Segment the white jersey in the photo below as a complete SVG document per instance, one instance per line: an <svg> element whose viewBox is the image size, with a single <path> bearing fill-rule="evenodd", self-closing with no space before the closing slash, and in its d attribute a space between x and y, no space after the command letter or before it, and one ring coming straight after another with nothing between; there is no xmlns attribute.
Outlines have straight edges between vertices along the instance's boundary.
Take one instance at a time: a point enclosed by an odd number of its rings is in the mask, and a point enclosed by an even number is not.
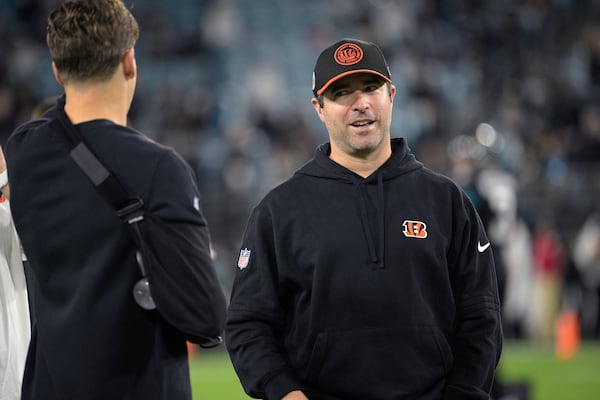
<svg viewBox="0 0 600 400"><path fill-rule="evenodd" d="M0 400L19 400L21 395L21 385L25 361L30 339L30 318L26 284L23 267L21 246L12 220L8 201L3 195L0 200Z"/></svg>

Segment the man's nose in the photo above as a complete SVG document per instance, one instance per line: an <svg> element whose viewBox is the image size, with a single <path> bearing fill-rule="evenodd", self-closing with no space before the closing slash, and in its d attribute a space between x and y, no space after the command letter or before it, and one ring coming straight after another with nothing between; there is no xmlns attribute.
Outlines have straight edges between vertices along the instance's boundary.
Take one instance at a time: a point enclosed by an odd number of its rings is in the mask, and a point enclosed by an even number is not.
<svg viewBox="0 0 600 400"><path fill-rule="evenodd" d="M368 97L364 92L360 91L356 91L353 95L355 96L353 104L353 108L358 111L363 112L370 108Z"/></svg>

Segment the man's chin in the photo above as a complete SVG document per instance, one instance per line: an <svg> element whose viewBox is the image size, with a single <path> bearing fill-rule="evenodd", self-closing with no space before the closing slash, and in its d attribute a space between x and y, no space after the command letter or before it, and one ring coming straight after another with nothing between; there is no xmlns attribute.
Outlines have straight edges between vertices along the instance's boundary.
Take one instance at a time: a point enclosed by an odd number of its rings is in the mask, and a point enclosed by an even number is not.
<svg viewBox="0 0 600 400"><path fill-rule="evenodd" d="M373 138L364 138L364 140L358 140L354 141L351 145L352 150L354 155L359 156L363 155L368 155L372 153L378 149L381 144L381 140L377 140Z"/></svg>
<svg viewBox="0 0 600 400"><path fill-rule="evenodd" d="M352 154L354 157L361 158L366 158L377 150L377 146L362 146L364 147L357 148L353 148L353 150Z"/></svg>

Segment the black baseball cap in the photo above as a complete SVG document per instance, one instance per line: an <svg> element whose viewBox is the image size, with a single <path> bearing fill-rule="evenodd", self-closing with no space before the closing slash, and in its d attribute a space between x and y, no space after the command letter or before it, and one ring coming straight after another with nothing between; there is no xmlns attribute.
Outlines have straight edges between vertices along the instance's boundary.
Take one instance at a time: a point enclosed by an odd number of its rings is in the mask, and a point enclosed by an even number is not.
<svg viewBox="0 0 600 400"><path fill-rule="evenodd" d="M312 89L315 97L322 94L334 81L340 78L351 74L364 72L374 74L379 76L391 83L391 76L389 68L382 51L376 44L356 39L346 38L334 44L327 48L319 55L314 69L312 83Z"/></svg>

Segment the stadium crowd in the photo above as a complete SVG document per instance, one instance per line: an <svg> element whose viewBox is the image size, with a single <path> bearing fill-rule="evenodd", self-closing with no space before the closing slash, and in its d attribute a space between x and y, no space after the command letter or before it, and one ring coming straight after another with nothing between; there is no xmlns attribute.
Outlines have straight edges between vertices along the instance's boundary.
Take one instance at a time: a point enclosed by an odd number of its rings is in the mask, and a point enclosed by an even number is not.
<svg viewBox="0 0 600 400"><path fill-rule="evenodd" d="M129 118L132 126L150 134L155 140L174 147L195 169L204 198L203 208L211 226L216 259L224 289L230 287L246 219L258 198L304 163L327 136L310 105L312 64L321 48L342 37L360 37L380 44L393 67L391 74L397 89L392 134L406 137L412 149L429 168L452 176L468 190L486 222L503 272L506 336L550 340L556 316L564 310L575 310L581 318L582 335L600 338L600 90L600 2L593 0L414 1L410 0L306 0L301 2L282 0L126 0L144 32L136 48L138 63L142 65L137 92ZM45 44L45 15L59 2L54 0L0 0L0 99L0 140L3 145L12 130L30 117L37 104L62 92L53 77Z"/></svg>

